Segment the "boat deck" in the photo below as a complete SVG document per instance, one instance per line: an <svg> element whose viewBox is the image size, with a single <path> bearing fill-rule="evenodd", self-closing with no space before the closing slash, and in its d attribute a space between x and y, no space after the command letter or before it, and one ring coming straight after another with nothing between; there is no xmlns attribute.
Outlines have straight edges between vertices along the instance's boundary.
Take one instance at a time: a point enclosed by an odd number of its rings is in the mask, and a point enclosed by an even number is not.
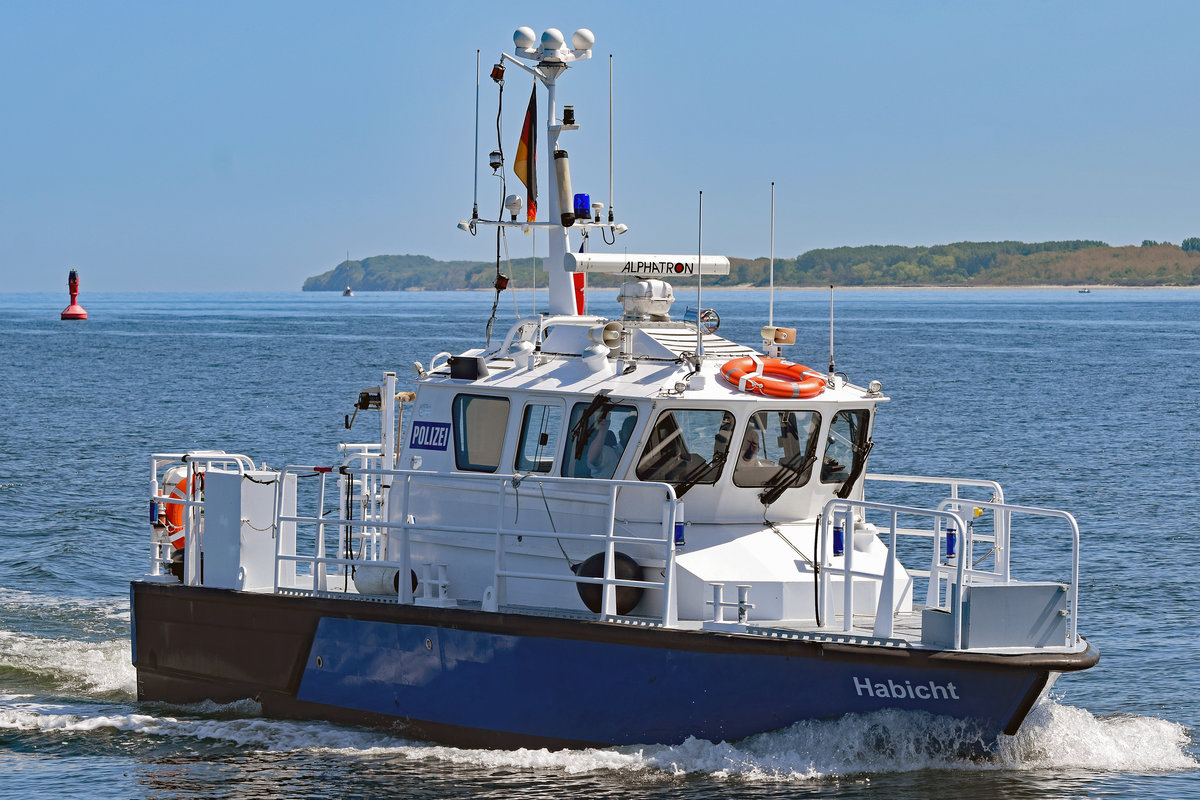
<svg viewBox="0 0 1200 800"><path fill-rule="evenodd" d="M846 631L840 615L825 626L818 625L815 619L798 619L738 622L718 622L699 620L679 620L674 627L683 630L708 631L766 637L918 649L922 646L921 609L894 615L893 637L881 637L874 635L875 614L854 614L852 630ZM513 605L503 605L497 610L502 613L597 622L597 615L583 610ZM283 595L325 597L381 604L401 604L398 597L359 594L351 588L347 591L317 591L307 588L280 589ZM647 617L627 616L607 616L602 622L638 627L655 628L663 627L661 620ZM458 599L454 607L467 610L482 611L482 602ZM416 597L414 605L434 605Z"/></svg>

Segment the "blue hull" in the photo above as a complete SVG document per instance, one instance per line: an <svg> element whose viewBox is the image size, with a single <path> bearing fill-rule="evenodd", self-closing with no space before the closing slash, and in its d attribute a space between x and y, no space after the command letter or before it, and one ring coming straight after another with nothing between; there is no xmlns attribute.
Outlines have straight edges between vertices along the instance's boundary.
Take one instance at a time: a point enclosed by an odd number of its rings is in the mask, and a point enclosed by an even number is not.
<svg viewBox="0 0 1200 800"><path fill-rule="evenodd" d="M135 653L140 699L185 702L257 698L269 715L389 725L409 735L455 744L497 746L569 746L680 742L690 736L712 740L733 740L801 721L890 708L917 710L975 721L985 741L1017 728L1053 673L1088 668L1098 659L1094 648L1078 655L989 656L645 628L575 620L257 594L148 584L133 584Z"/></svg>

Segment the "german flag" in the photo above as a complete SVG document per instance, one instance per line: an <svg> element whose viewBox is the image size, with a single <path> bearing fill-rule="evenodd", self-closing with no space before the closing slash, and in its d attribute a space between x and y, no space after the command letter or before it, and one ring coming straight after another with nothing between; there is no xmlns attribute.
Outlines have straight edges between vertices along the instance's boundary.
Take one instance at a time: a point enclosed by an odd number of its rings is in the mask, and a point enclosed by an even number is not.
<svg viewBox="0 0 1200 800"><path fill-rule="evenodd" d="M537 138L537 117L536 86L535 82L531 95L513 165L515 174L526 188L528 195L526 206L528 223L536 221L537 201L536 154Z"/></svg>

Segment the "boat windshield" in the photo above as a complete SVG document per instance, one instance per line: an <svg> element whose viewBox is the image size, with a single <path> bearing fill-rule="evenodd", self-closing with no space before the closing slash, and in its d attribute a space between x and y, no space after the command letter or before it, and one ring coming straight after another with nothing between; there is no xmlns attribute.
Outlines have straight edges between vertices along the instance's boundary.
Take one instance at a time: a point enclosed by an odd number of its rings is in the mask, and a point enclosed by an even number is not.
<svg viewBox="0 0 1200 800"><path fill-rule="evenodd" d="M591 403L579 403L574 406L571 413L563 465L563 475L569 477L611 479L628 443L637 421L637 412L634 406L595 401Z"/></svg>
<svg viewBox="0 0 1200 800"><path fill-rule="evenodd" d="M714 484L720 475L728 453L735 419L727 410L673 409L661 413L650 430L645 447L636 469L637 477L642 480L675 483L678 495L697 483Z"/></svg>
<svg viewBox="0 0 1200 800"><path fill-rule="evenodd" d="M859 462L864 460L871 446L867 438L870 415L867 410L844 410L837 413L831 422L821 469L821 481L827 483L843 483L862 472L862 466Z"/></svg>
<svg viewBox="0 0 1200 800"><path fill-rule="evenodd" d="M779 485L780 481L786 479L786 484L793 487L806 484L811 474L812 458L821 421L820 414L810 411L757 411L750 419L738 453L733 476L734 485L745 487L759 487Z"/></svg>

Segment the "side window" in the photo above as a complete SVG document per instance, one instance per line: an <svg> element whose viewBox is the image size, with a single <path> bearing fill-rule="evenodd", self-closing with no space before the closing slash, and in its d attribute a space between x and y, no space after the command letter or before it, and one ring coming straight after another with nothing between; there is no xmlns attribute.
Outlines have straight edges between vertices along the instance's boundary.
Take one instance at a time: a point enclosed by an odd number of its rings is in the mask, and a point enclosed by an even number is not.
<svg viewBox="0 0 1200 800"><path fill-rule="evenodd" d="M735 485L743 487L758 487L774 485L776 481L787 479L790 486L802 486L809 480L821 421L819 413L805 411L760 411L751 416L737 455L733 479Z"/></svg>
<svg viewBox="0 0 1200 800"><path fill-rule="evenodd" d="M694 410L674 409L662 412L651 428L636 471L637 476L640 480L690 484L715 483L727 458L735 419L729 412L714 410Z"/></svg>
<svg viewBox="0 0 1200 800"><path fill-rule="evenodd" d="M459 395L454 398L452 409L456 466L461 470L495 472L498 467L504 440L509 409L509 400L501 398L473 395Z"/></svg>
<svg viewBox="0 0 1200 800"><path fill-rule="evenodd" d="M630 439L637 420L637 413L635 407L628 405L599 404L593 403L577 403L571 411L562 471L563 476L574 477L611 479Z"/></svg>
<svg viewBox="0 0 1200 800"><path fill-rule="evenodd" d="M531 472L550 473L559 443L563 412L561 407L556 405L529 405L525 409L515 462L515 471L522 473Z"/></svg>
<svg viewBox="0 0 1200 800"><path fill-rule="evenodd" d="M867 410L845 410L837 412L831 423L821 467L821 481L827 483L841 483L856 475L861 469L857 463L858 459L866 457L869 414Z"/></svg>

